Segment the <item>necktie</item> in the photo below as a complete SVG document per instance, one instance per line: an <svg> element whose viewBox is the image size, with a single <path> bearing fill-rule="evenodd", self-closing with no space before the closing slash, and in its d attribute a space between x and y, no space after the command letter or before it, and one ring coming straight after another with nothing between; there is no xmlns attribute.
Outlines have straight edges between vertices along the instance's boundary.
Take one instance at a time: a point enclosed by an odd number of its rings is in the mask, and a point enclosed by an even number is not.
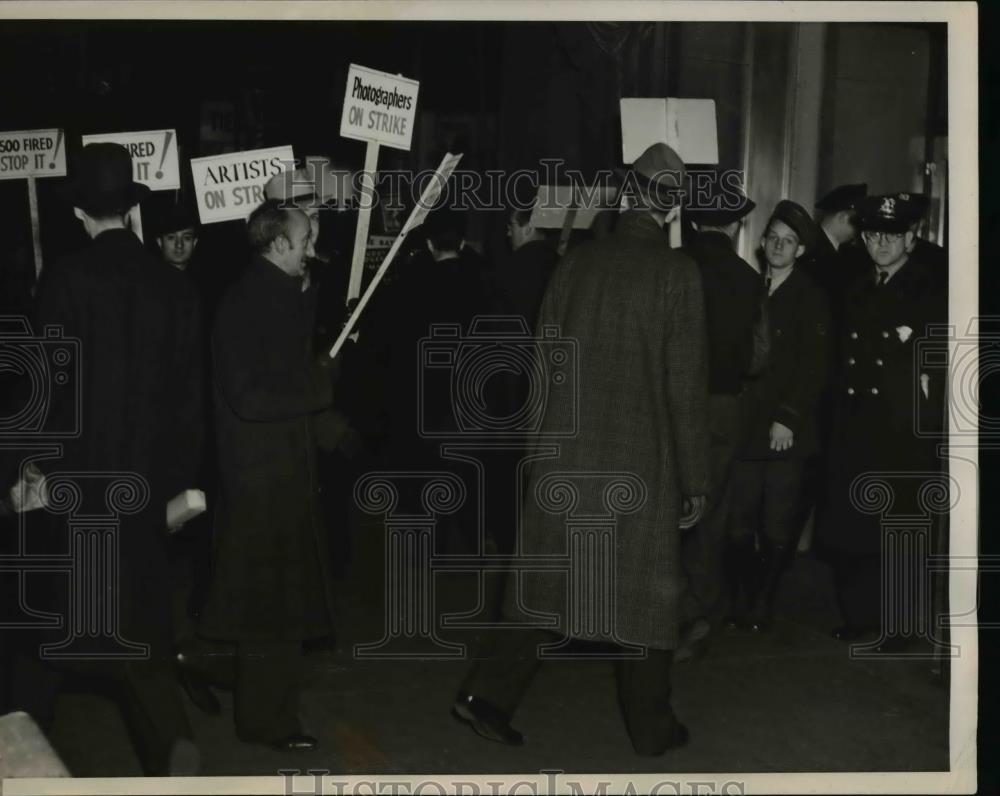
<svg viewBox="0 0 1000 796"><path fill-rule="evenodd" d="M888 275L887 271L879 270L878 275L877 287L881 287L884 286L888 278Z"/></svg>
<svg viewBox="0 0 1000 796"><path fill-rule="evenodd" d="M769 275L765 277L765 295L769 296L771 292L772 277Z"/></svg>

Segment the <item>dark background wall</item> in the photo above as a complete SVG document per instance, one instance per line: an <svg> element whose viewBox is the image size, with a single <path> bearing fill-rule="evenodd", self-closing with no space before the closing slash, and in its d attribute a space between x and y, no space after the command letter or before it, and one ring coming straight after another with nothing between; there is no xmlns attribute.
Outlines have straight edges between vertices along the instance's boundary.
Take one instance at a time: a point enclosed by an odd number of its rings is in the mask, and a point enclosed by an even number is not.
<svg viewBox="0 0 1000 796"><path fill-rule="evenodd" d="M927 157L920 144L947 133L944 25L827 25L825 71L815 75L795 75L795 25L788 23L530 23L126 22L5 22L0 29L0 63L9 79L0 82L0 129L64 127L71 164L82 133L175 127L186 158L206 153L199 137L203 100L232 102L236 149L291 143L297 155L327 155L346 167L361 168L365 145L339 137L339 122L347 69L351 61L420 80L419 118L411 153L382 148L381 167L421 169L435 165L446 149L465 152L464 169L533 169L541 158L558 157L585 174L619 165L621 154L618 102L622 96L668 96L715 99L721 167L748 168L748 192L765 208L781 197L789 158L790 92L810 81L824 84L818 161L794 166L816 171L818 188L857 179L884 190L911 188ZM82 233L68 209L53 197L54 180L38 180L45 260L81 245ZM16 261L31 260L26 190L22 181L0 181L0 204ZM486 249L502 248L503 219L494 214L474 219L472 236ZM205 230L206 239L240 235L240 224L232 222Z"/></svg>

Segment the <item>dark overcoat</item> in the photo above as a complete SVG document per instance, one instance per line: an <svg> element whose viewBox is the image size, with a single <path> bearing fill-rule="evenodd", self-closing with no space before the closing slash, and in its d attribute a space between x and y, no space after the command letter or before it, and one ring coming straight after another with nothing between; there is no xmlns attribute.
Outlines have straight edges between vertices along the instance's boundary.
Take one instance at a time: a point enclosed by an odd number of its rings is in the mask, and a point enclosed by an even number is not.
<svg viewBox="0 0 1000 796"><path fill-rule="evenodd" d="M124 639L152 644L157 655L170 644L170 580L166 554L165 502L181 491L195 486L202 442L201 351L198 298L186 276L149 253L130 230L115 229L101 232L86 249L45 268L38 290L38 328L53 327L79 342L79 379L53 380L52 427L69 429L74 412L79 409L79 436L63 439L63 457L43 464L48 473L128 473L140 476L148 485L148 500L138 513L120 515L119 601ZM107 512L105 482L101 479L82 478L83 511ZM55 339L46 344L54 351Z"/></svg>
<svg viewBox="0 0 1000 796"><path fill-rule="evenodd" d="M942 424L946 393L945 370L939 359L920 357L919 347L933 341L927 330L933 325L947 322L946 299L933 266L913 254L885 285L877 287L874 270L858 279L848 292L844 333L834 386L835 412L830 454L828 504L818 528L820 541L832 549L855 554L877 554L881 545L880 516L862 509L866 501L859 494L852 499L851 484L864 473L883 473L896 493L892 513L915 512L920 479L900 478L898 474L908 472L934 472L939 466L933 449ZM928 377L922 386L921 373ZM941 349L939 335L935 347Z"/></svg>
<svg viewBox="0 0 1000 796"><path fill-rule="evenodd" d="M326 635L333 626L325 543L318 492L315 433L318 416L331 405L331 375L312 350L315 290L302 291L302 279L291 277L262 257L256 257L219 306L212 342L216 427L220 477L220 498L216 520L215 573L199 631L207 637L228 640L293 640Z"/></svg>
<svg viewBox="0 0 1000 796"><path fill-rule="evenodd" d="M704 495L708 492L707 365L704 305L698 268L687 256L670 249L664 231L648 213L630 212L623 215L614 234L574 249L559 263L545 293L538 321L550 377L539 441L544 446L547 438L558 444L558 456L534 460L527 479L520 532L521 554L576 558L567 539L567 522L614 529L614 545L592 548L593 569L570 576L556 572L530 573L524 579L523 608L559 615L561 631L572 637L639 644L662 649L675 648L678 638L678 600L681 581L678 526L682 495ZM597 617L596 624L572 619L567 614ZM559 338L545 337L546 327L559 326ZM513 589L508 590L507 610L514 610ZM568 593L575 582L576 597L568 608ZM566 495L575 495L572 507L560 502ZM569 356L565 361L554 352L557 348ZM569 482L567 493L558 482Z"/></svg>
<svg viewBox="0 0 1000 796"><path fill-rule="evenodd" d="M829 314L826 298L810 278L793 266L793 271L773 292L766 303L771 341L767 367L751 388L749 399L751 418L749 440L739 456L744 459L799 458L816 454L818 447L817 414L820 396L827 382L830 355ZM775 422L783 424L793 432L793 446L786 451L778 452L770 450L770 427Z"/></svg>
<svg viewBox="0 0 1000 796"><path fill-rule="evenodd" d="M752 373L755 350L755 325L760 321L764 287L761 275L735 252L730 238L723 233L714 231L698 232L684 251L697 263L701 275L706 308L709 360L709 393L715 395L738 395L746 379Z"/></svg>

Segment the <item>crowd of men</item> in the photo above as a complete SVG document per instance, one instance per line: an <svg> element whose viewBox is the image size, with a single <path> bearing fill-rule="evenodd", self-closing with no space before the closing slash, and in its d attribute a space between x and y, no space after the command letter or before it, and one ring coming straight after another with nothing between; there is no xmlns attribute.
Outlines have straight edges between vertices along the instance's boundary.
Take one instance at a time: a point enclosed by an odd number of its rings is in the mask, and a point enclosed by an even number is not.
<svg viewBox="0 0 1000 796"><path fill-rule="evenodd" d="M564 256L523 206L508 215L509 251L488 260L467 240L465 214L445 208L432 212L358 327L361 335L334 360L327 353L344 322L352 229L320 256L324 214L303 176L274 178L245 225L250 260L222 290L197 260L199 223L181 203L151 217L159 259L128 229L128 212L144 198L124 148L92 143L75 163L64 194L91 239L89 247L43 270L36 292L35 322L82 341L79 381L52 387L50 418L81 410L81 431L56 458L2 462L7 521L23 508L23 496L59 473L140 474L150 493L138 511L120 516L120 583L102 597L121 611L120 638L149 647L144 657L95 661L90 668L119 684L144 768L151 774L196 774L200 759L176 683L201 711L221 711L213 687L233 688L237 737L289 751L316 747L297 716L304 645L327 644L334 630L331 588L351 560L351 507L360 454L403 470L442 470L438 440L420 432L425 427L461 432L450 385L420 379L416 352L435 324L451 324L467 335L477 317L519 317L525 330L551 328L576 343L578 392L550 388L534 428L512 431L514 458L573 419L575 434L560 439L558 457L535 456L524 472L523 503L492 518L487 540L494 552L557 553L565 548L565 516L535 499L556 474L627 474L636 486L635 500L616 521L613 626L583 629L568 620L563 582L536 572L517 594L496 595L497 612L540 611L561 616L559 628L488 636L453 705L454 715L487 739L520 745L510 719L539 664L538 646L564 637L645 648L646 655L622 660L619 687L628 733L638 755L659 755L690 740L670 702L672 662L700 655L722 627L766 632L774 619L775 594L807 527L815 527L816 547L833 563L843 623L833 634L844 641L877 640L886 651L911 643L903 636L882 639L882 527L853 491L862 474L939 471L932 441L915 433L918 422L944 416L944 370L922 366L913 350L932 324L946 322L947 268L943 250L917 236L928 207L922 196L903 192L869 197L865 185L840 186L817 202L817 218L789 199L770 209L756 264L737 255L738 230L756 204L751 200L694 202L683 190L685 164L665 143L651 146L629 169L634 187L609 234L570 246ZM4 645L3 711L26 708L45 727L51 720L59 672L30 658L44 632ZM179 645L171 631L171 555L191 564L190 612L198 635ZM211 510L180 529L164 529L163 506L192 486L205 490ZM441 530L440 549L461 554L473 550L478 513L464 508ZM514 417L530 389L516 376L486 396L494 417ZM916 510L923 481L916 477L894 493L896 511ZM80 477L83 505L101 513L106 485ZM579 505L592 508L606 501L598 479L579 484ZM666 227L684 224L684 247L670 248ZM50 606L62 599L53 581L47 587Z"/></svg>

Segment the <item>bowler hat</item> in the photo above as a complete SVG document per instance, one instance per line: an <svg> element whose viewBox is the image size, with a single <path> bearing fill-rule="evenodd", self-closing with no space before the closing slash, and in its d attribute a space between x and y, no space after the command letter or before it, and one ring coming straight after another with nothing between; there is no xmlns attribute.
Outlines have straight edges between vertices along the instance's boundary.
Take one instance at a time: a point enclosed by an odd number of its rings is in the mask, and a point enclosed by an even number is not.
<svg viewBox="0 0 1000 796"><path fill-rule="evenodd" d="M776 206L768 223L768 227L772 221L778 220L788 225L798 236L800 244L805 246L807 250L813 245L816 239L816 227L808 212L800 205L790 200L781 200Z"/></svg>
<svg viewBox="0 0 1000 796"><path fill-rule="evenodd" d="M680 157L671 147L664 143L655 143L648 147L631 165L627 170L618 170L620 176L626 177L630 173L636 177L641 185L649 190L650 198L655 200L659 209L669 209L678 204L685 187L685 165Z"/></svg>
<svg viewBox="0 0 1000 796"><path fill-rule="evenodd" d="M863 230L894 232L904 232L920 220L927 206L925 198L921 195L905 193L896 193L885 195L868 197L862 205L860 216L860 225Z"/></svg>
<svg viewBox="0 0 1000 796"><path fill-rule="evenodd" d="M126 148L118 144L107 142L89 144L83 148L74 165L72 177L61 186L60 193L68 202L94 216L100 216L126 212L141 201L149 192L149 188L134 181L131 155Z"/></svg>
<svg viewBox="0 0 1000 796"><path fill-rule="evenodd" d="M828 213L835 213L840 211L857 209L867 194L867 183L860 184L847 184L836 187L817 201L815 207Z"/></svg>

